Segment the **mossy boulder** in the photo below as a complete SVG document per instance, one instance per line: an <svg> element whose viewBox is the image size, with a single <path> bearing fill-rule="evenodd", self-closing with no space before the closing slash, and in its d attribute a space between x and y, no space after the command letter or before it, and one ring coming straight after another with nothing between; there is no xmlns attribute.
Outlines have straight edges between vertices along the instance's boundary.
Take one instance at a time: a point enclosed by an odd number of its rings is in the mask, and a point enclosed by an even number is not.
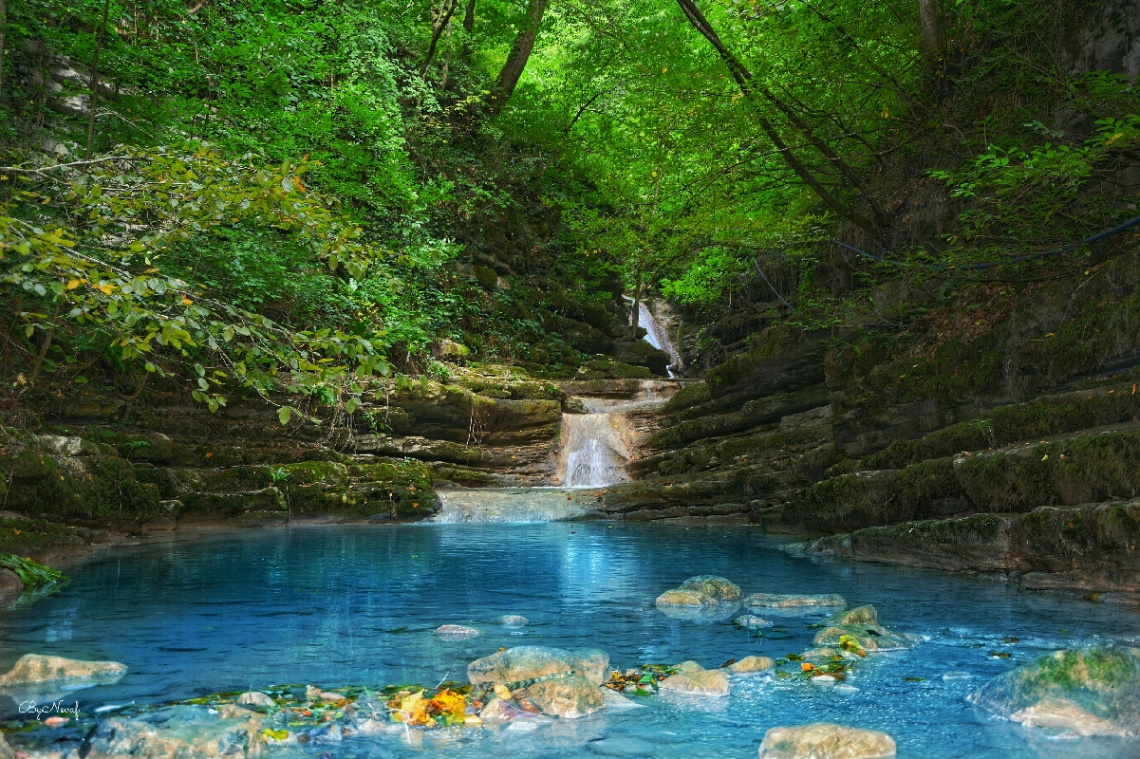
<svg viewBox="0 0 1140 759"><path fill-rule="evenodd" d="M1140 649L1120 646L1087 648L1059 651L1017 668L992 680L970 695L970 701L986 711L1031 727L1051 728L1081 735L1113 735L1133 738L1140 737Z"/></svg>
<svg viewBox="0 0 1140 759"><path fill-rule="evenodd" d="M877 612L873 606L867 605L837 613L827 620L827 626L818 632L813 639L813 646L834 648L838 650L861 650L869 652L904 649L913 647L915 639L891 631L879 624Z"/></svg>

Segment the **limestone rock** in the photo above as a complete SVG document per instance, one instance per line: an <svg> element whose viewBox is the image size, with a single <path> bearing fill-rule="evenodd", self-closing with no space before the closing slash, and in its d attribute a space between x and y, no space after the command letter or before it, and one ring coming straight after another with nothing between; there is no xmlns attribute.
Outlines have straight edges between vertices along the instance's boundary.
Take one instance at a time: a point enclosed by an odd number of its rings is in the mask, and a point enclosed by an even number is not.
<svg viewBox="0 0 1140 759"><path fill-rule="evenodd" d="M696 592L673 589L665 592L656 599L656 606L661 607L701 607L708 603L704 596Z"/></svg>
<svg viewBox="0 0 1140 759"><path fill-rule="evenodd" d="M707 598L716 603L737 602L744 596L740 587L727 579L713 575L701 575L689 578L679 586L679 590L684 591L695 592L702 596Z"/></svg>
<svg viewBox="0 0 1140 759"><path fill-rule="evenodd" d="M786 594L754 593L745 598L743 602L744 606L750 610L764 609L770 611L776 610L786 612L812 611L832 607L846 607L847 603L843 596L836 594L818 594L814 595L796 594Z"/></svg>
<svg viewBox="0 0 1140 759"><path fill-rule="evenodd" d="M659 683L660 690L692 695L707 696L727 696L729 692L729 679L727 673L723 670L706 670L694 662L686 662L679 666L681 671L663 680Z"/></svg>
<svg viewBox="0 0 1140 759"><path fill-rule="evenodd" d="M1028 726L1060 729L1081 735L1104 735L1140 737L1140 649L1124 647L1104 647L1058 651L993 679L969 696L970 700L982 709Z"/></svg>
<svg viewBox="0 0 1140 759"><path fill-rule="evenodd" d="M99 723L89 740L88 759L211 759L222 757L230 759L262 756L261 717L248 710L230 705L214 709L203 706L180 705L159 709L131 719L112 718Z"/></svg>
<svg viewBox="0 0 1140 759"><path fill-rule="evenodd" d="M596 649L571 650L533 646L522 646L501 651L473 662L468 667L468 678L474 684L496 684L510 685L533 679L577 675L596 685L605 679L609 662L608 654Z"/></svg>
<svg viewBox="0 0 1140 759"><path fill-rule="evenodd" d="M437 628L434 632L437 636L447 639L461 639L475 637L481 634L477 629L461 625L450 624L446 624Z"/></svg>
<svg viewBox="0 0 1140 759"><path fill-rule="evenodd" d="M896 756L896 742L888 735L882 732L852 728L829 723L818 723L804 726L771 728L766 733L759 750L759 759L882 759Z"/></svg>
<svg viewBox="0 0 1140 759"><path fill-rule="evenodd" d="M87 682L105 684L114 682L121 678L127 671L126 665L111 661L87 661L75 660L62 657L33 654L26 654L17 661L12 670L0 677L0 686L5 687L29 685L43 683L69 684Z"/></svg>
<svg viewBox="0 0 1140 759"><path fill-rule="evenodd" d="M605 702L599 686L579 674L541 680L527 687L517 694L518 699L530 701L546 715L566 719L575 719L588 715L605 707Z"/></svg>
<svg viewBox="0 0 1140 759"><path fill-rule="evenodd" d="M843 650L851 645L843 643L845 638L867 651L897 650L913 647L913 638L893 632L878 624L877 612L873 606L868 605L833 615L828 621L828 627L819 631L813 639L813 645Z"/></svg>
<svg viewBox="0 0 1140 759"><path fill-rule="evenodd" d="M256 691L249 691L239 695L236 702L241 705L248 705L262 707L272 707L276 706L276 702L268 695L262 692Z"/></svg>
<svg viewBox="0 0 1140 759"><path fill-rule="evenodd" d="M733 674L749 674L763 671L775 668L775 661L768 657L750 655L743 658L728 667L728 671Z"/></svg>

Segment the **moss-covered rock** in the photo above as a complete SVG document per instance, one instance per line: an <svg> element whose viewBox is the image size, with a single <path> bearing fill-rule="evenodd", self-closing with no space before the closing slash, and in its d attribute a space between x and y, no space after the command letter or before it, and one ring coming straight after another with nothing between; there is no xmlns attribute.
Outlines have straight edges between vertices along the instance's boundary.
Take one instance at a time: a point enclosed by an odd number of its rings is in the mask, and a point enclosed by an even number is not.
<svg viewBox="0 0 1140 759"><path fill-rule="evenodd" d="M984 710L1030 727L1051 728L1081 735L1107 735L1140 738L1140 649L1125 647L1098 647L1059 651L997 677L969 696L970 700Z"/></svg>

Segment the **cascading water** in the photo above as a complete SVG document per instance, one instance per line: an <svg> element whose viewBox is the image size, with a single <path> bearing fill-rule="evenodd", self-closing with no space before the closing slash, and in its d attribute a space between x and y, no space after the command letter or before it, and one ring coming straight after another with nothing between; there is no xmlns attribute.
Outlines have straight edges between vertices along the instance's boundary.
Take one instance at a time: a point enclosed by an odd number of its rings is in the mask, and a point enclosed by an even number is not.
<svg viewBox="0 0 1140 759"><path fill-rule="evenodd" d="M673 341L665 328L656 318L644 300L638 303L638 326L646 330L645 341L655 348L664 352L671 358L667 370L670 377L675 378L679 375L675 372L683 366L680 355Z"/></svg>
<svg viewBox="0 0 1140 759"><path fill-rule="evenodd" d="M563 483L568 487L601 487L626 480L624 464L629 458L629 452L615 425L619 421L613 412L594 410L591 414L563 414L565 473Z"/></svg>

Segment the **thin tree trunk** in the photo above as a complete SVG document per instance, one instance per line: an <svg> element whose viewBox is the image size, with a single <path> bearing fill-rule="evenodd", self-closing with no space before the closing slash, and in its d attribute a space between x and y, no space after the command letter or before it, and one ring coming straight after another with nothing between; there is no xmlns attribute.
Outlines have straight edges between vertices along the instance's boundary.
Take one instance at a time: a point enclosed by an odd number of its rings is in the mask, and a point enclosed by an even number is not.
<svg viewBox="0 0 1140 759"><path fill-rule="evenodd" d="M91 155L98 98L99 76L99 58L106 32L109 12L109 0L105 0L101 25L97 33L95 49L93 59L91 75L91 96L86 145L85 158L89 159Z"/></svg>
<svg viewBox="0 0 1140 759"><path fill-rule="evenodd" d="M434 57L440 37L448 25L457 5L457 0L448 0L448 3L441 13L434 27L428 50L420 71L421 76L425 77L428 69Z"/></svg>
<svg viewBox="0 0 1140 759"><path fill-rule="evenodd" d="M511 97L531 54L548 0L529 0L525 19L506 62L503 67L493 88L488 110L488 118L493 118L499 114Z"/></svg>
<svg viewBox="0 0 1140 759"><path fill-rule="evenodd" d="M932 64L942 52L945 45L945 39L938 0L919 0L920 21L921 35L920 50L924 59L928 65Z"/></svg>
<svg viewBox="0 0 1140 759"><path fill-rule="evenodd" d="M808 140L867 200L875 217L873 222L853 212L826 190L818 178L796 157L770 120L762 116L757 116L762 129L777 148L789 166L821 199L833 211L861 227L877 235L879 228L886 226L886 217L878 203L865 190L856 173L825 141L818 137L790 106L766 87L756 82L751 72L727 48L692 0L678 0L679 5L692 25L710 42L724 62L744 95L757 92L780 111Z"/></svg>
<svg viewBox="0 0 1140 759"><path fill-rule="evenodd" d="M475 14L476 0L469 0L467 5L463 22L463 28L469 35L473 30Z"/></svg>
<svg viewBox="0 0 1140 759"><path fill-rule="evenodd" d="M6 0L0 0L0 106L2 106L3 100L3 68L6 40L7 17L6 12Z"/></svg>

